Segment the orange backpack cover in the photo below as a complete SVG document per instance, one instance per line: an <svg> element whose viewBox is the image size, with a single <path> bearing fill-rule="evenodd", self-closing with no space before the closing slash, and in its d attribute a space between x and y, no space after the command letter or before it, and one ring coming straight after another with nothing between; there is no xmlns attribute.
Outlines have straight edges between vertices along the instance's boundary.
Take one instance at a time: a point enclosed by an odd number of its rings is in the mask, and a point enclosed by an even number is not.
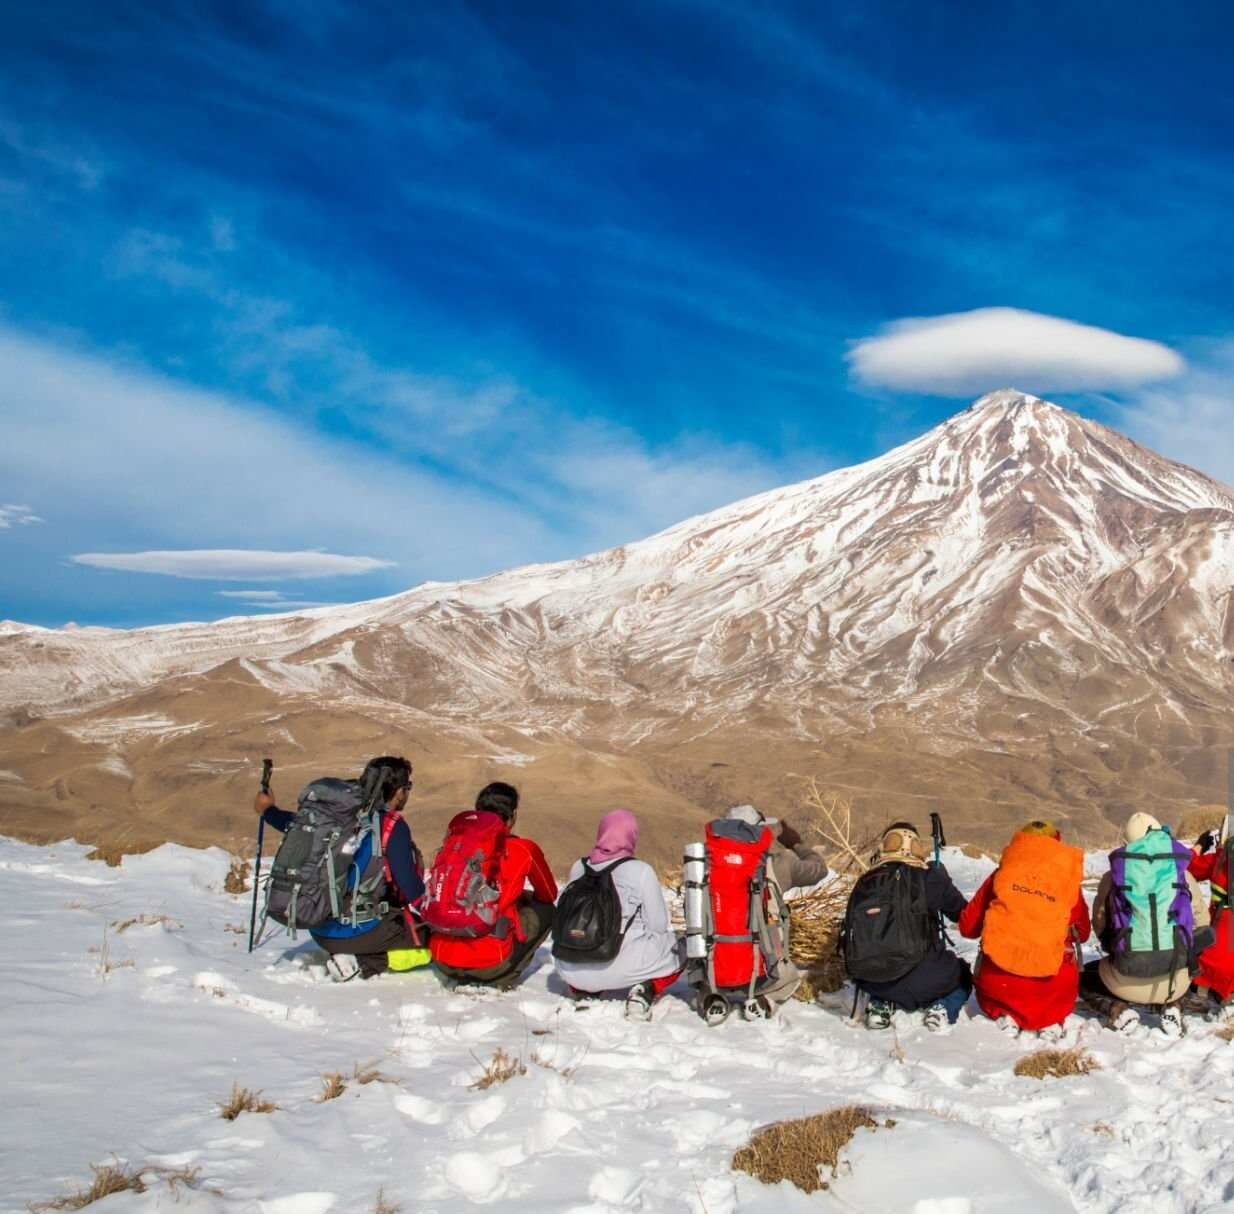
<svg viewBox="0 0 1234 1214"><path fill-rule="evenodd" d="M1017 833L1004 852L994 877L992 897L985 915L981 950L1003 970L1022 977L1050 977L1058 973L1067 950L1071 915L1080 893L1083 870L1083 852L1046 836Z"/></svg>

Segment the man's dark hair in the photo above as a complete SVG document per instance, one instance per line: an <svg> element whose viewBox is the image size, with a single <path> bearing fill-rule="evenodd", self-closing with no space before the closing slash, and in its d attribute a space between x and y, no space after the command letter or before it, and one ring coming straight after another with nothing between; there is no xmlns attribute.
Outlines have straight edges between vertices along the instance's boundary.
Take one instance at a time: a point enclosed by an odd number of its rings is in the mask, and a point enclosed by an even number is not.
<svg viewBox="0 0 1234 1214"><path fill-rule="evenodd" d="M513 785L503 782L492 782L484 787L476 798L474 809L495 813L507 822L511 819L518 807L519 801L518 791Z"/></svg>
<svg viewBox="0 0 1234 1214"><path fill-rule="evenodd" d="M412 786L412 764L403 756L380 756L369 760L360 778L362 784L366 785L371 777L381 768L385 769L381 791L382 799L388 803L401 788Z"/></svg>

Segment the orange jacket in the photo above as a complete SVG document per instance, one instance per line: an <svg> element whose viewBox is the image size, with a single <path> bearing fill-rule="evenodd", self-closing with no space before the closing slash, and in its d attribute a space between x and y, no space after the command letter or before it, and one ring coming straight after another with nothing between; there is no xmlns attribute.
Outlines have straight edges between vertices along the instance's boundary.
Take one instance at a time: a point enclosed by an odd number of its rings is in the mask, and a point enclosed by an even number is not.
<svg viewBox="0 0 1234 1214"><path fill-rule="evenodd" d="M429 942L433 959L440 964L462 969L486 969L501 964L509 958L516 942L525 939L518 913L518 902L530 881L532 896L539 901L553 903L557 896L557 884L540 847L532 840L510 835L506 838L504 852L498 871L497 880L500 895L498 924L493 932L483 937L467 938L433 934Z"/></svg>

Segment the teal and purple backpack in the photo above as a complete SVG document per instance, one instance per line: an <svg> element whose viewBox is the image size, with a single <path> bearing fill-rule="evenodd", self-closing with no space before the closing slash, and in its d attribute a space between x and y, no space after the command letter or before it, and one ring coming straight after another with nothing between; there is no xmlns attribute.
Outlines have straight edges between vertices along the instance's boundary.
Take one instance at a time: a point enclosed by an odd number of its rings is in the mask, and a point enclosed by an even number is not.
<svg viewBox="0 0 1234 1214"><path fill-rule="evenodd" d="M1105 944L1115 968L1127 978L1154 979L1172 975L1190 962L1194 937L1194 919L1186 874L1191 858L1191 851L1162 828L1149 831L1142 838L1110 853L1112 885L1109 923Z"/></svg>

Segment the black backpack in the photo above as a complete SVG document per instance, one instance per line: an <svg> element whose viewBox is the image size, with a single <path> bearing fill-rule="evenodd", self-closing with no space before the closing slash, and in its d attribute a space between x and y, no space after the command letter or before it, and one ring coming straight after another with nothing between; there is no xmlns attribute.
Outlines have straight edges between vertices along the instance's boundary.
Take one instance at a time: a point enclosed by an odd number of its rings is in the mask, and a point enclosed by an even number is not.
<svg viewBox="0 0 1234 1214"><path fill-rule="evenodd" d="M870 870L859 878L850 895L841 932L841 945L848 975L855 980L880 983L898 980L914 968L925 956L933 944L935 932L934 917L928 909L924 871L903 863L887 863Z"/></svg>
<svg viewBox="0 0 1234 1214"><path fill-rule="evenodd" d="M285 926L293 937L297 929L318 927L330 920L346 920L355 925L385 913L388 907L381 899L386 890L381 845L381 812L380 781L373 790L364 788L358 781L327 778L310 782L300 795L296 816L288 828L273 861L267 884L263 925L266 916Z"/></svg>
<svg viewBox="0 0 1234 1214"><path fill-rule="evenodd" d="M612 878L613 871L631 857L624 857L599 870L594 869L583 859L583 873L562 891L554 917L552 955L563 960L585 962L608 962L618 955L629 921L623 925L620 897Z"/></svg>

